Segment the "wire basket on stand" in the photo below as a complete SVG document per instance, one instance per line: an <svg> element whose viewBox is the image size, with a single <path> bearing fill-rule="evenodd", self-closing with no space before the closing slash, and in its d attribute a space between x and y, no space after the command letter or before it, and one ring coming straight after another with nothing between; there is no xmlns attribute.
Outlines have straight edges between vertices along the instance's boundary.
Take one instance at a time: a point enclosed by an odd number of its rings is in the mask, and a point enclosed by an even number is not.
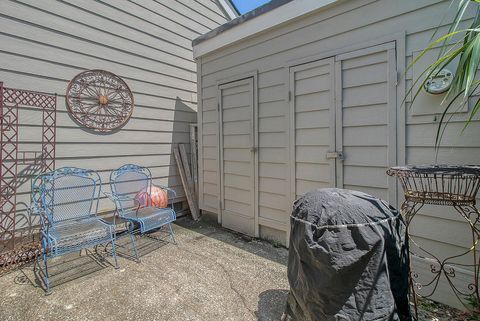
<svg viewBox="0 0 480 321"><path fill-rule="evenodd" d="M418 295L417 289L430 289L423 297L431 297L437 289L441 278L444 277L458 299L465 307L469 308L465 301L470 298L480 302L480 259L479 255L480 247L480 214L476 206L476 196L480 188L480 165L421 165L419 166L411 166L393 167L387 170L387 174L398 178L403 188L405 199L401 207L401 212L405 219L407 228L407 236L416 249L410 249L410 255L422 259L430 265L430 271L433 275L432 279L424 283L417 281L418 275L415 271L411 270L411 285L414 298ZM415 216L425 204L448 206L452 206L455 210L468 224L471 231L472 241L471 245L461 253L444 258L438 256L415 242L409 235L409 228ZM465 288L458 287L454 281L457 271L468 269L473 273L473 280L467 284ZM458 259L463 257L472 263L458 263Z"/></svg>

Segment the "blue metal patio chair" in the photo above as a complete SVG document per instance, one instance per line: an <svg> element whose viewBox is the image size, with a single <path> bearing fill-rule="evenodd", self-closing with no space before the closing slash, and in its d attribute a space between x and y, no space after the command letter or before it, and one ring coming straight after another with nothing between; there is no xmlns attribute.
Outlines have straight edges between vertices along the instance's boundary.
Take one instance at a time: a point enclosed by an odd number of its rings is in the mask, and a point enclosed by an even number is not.
<svg viewBox="0 0 480 321"><path fill-rule="evenodd" d="M51 257L55 257L93 247L100 244L112 242L112 255L115 261L115 267L118 268L115 246L115 235L113 226L107 224L97 217L98 203L101 190L101 178L97 172L79 168L65 167L39 175L32 180L32 212L39 214L40 218L44 268L43 275L47 293L50 293L50 286L47 259Z"/></svg>
<svg viewBox="0 0 480 321"><path fill-rule="evenodd" d="M108 196L115 202L119 216L136 224L138 227L135 232L143 234L155 229L165 226L168 230L174 244L176 244L175 238L171 223L176 220L176 214L174 208L174 199L177 193L173 190L165 186L156 185L167 191L170 201L170 207L164 208L159 208L152 206L139 206L135 199L138 193L144 191L149 195L151 194L152 182L152 175L148 168L132 164L127 164L113 171L110 176L110 180L111 194L105 193ZM136 258L138 259L135 242L132 241Z"/></svg>

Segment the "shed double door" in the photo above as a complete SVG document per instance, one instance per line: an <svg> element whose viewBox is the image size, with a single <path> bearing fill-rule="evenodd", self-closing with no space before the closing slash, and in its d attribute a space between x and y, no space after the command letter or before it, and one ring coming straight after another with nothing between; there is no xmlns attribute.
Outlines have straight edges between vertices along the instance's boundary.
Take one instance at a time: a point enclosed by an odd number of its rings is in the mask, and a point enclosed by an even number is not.
<svg viewBox="0 0 480 321"><path fill-rule="evenodd" d="M393 42L339 55L333 57L296 66L290 68L290 79L291 177L292 198L296 198L311 190L327 187L336 187L363 191L386 200L393 204L396 204L396 182L385 174L388 167L396 165L396 81L397 77L396 66L395 43Z"/></svg>
<svg viewBox="0 0 480 321"><path fill-rule="evenodd" d="M256 168L256 138L254 84L254 78L247 78L218 86L219 107L220 165L220 214L222 226L250 235L258 235L258 224L256 224L255 206L256 190L255 184Z"/></svg>

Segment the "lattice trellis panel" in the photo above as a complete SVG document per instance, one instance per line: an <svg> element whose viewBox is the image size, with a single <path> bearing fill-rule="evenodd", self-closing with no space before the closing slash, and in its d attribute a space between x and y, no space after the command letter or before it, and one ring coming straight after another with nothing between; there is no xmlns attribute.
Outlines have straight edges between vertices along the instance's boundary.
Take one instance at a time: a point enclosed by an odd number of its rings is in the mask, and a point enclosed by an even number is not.
<svg viewBox="0 0 480 321"><path fill-rule="evenodd" d="M1 104L0 121L1 126L0 141L0 211L1 215L0 220L0 241L7 242L11 239L14 240L15 222L16 199L15 180L17 176L18 142L18 107L9 103L6 99L2 99ZM6 90L0 86L0 92L3 98Z"/></svg>
<svg viewBox="0 0 480 321"><path fill-rule="evenodd" d="M36 154L40 155L40 171L54 170L55 166L56 120L56 95L18 89L7 88L0 82L0 173L0 272L8 270L35 257L40 249L37 241L33 241L33 237L19 237L16 228L17 193L18 167L19 163L26 164L25 152L19 151L18 137L19 133L19 106L38 108L42 110L42 138L41 151L33 151L34 157L33 162L38 162ZM23 157L18 158L23 152Z"/></svg>

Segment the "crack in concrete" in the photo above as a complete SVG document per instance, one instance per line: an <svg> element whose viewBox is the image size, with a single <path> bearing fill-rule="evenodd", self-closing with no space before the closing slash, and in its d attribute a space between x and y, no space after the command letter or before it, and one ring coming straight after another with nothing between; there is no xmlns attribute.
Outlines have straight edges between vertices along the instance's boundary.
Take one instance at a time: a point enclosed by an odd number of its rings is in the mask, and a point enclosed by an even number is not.
<svg viewBox="0 0 480 321"><path fill-rule="evenodd" d="M233 285L233 280L232 282L231 276L226 269L221 263L215 262L214 263L221 267L224 272L227 276L229 282L229 286L231 290L237 294L237 296L239 296L242 302L245 309L254 317L255 317L254 311L253 311L248 307L246 299Z"/></svg>
<svg viewBox="0 0 480 321"><path fill-rule="evenodd" d="M245 309L249 312L251 316L255 318L255 313L248 306L246 298L233 286L233 283L232 278L228 271L224 265L203 255L190 251L187 249L179 246L178 248L182 249L183 250L188 253L192 254L202 259L202 261L206 262L207 263L212 263L220 267L224 273L227 277L229 284L230 289L240 298Z"/></svg>

